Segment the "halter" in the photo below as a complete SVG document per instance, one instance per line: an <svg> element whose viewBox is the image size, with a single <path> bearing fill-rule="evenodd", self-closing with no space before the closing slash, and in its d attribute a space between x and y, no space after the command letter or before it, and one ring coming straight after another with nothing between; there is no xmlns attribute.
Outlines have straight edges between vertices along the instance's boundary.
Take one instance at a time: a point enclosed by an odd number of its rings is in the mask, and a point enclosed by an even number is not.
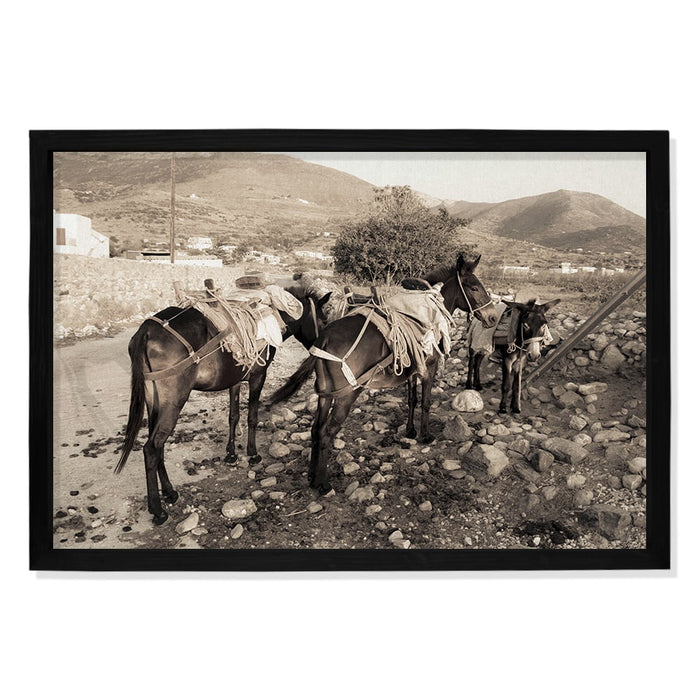
<svg viewBox="0 0 700 700"><path fill-rule="evenodd" d="M481 306L475 309L473 308L465 289L462 283L461 277L458 270L456 270L456 275L458 284L461 291L469 309L469 315L475 315L477 311L479 311L484 308L488 306L493 302L489 297L489 301Z"/></svg>
<svg viewBox="0 0 700 700"><path fill-rule="evenodd" d="M546 336L545 332L541 335L532 337L524 340L522 313L518 321L518 326L521 345L518 345L514 342L507 346L507 353L513 353L517 349L525 352L528 345L529 345L535 342L541 342L545 341ZM546 323L542 325L542 329L546 329Z"/></svg>

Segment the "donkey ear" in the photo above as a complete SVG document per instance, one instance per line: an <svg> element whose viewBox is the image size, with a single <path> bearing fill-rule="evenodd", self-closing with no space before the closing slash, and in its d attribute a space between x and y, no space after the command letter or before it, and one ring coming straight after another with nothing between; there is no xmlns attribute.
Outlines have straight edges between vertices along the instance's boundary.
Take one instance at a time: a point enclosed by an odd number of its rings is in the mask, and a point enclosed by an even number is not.
<svg viewBox="0 0 700 700"><path fill-rule="evenodd" d="M501 299L501 302L507 306L512 309L514 308L520 310L521 312L527 310L527 305L520 302L507 300L505 299Z"/></svg>
<svg viewBox="0 0 700 700"><path fill-rule="evenodd" d="M461 252L458 257L457 264L457 270L462 274L463 272L472 273L478 264L481 258L481 254L476 257L475 259L467 261Z"/></svg>
<svg viewBox="0 0 700 700"><path fill-rule="evenodd" d="M540 305L541 310L546 313L549 309L560 303L561 299L556 299L551 301L544 304Z"/></svg>
<svg viewBox="0 0 700 700"><path fill-rule="evenodd" d="M320 309L328 302L333 292L329 292L326 294L320 299L316 302L317 308Z"/></svg>

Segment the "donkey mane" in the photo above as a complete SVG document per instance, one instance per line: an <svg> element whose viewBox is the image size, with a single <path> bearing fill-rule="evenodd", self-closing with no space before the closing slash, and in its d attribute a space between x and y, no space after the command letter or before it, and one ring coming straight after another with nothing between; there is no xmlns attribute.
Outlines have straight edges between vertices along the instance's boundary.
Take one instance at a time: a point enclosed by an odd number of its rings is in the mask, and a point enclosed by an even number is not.
<svg viewBox="0 0 700 700"><path fill-rule="evenodd" d="M432 285L433 285L439 282L445 282L450 277L456 274L456 266L443 265L425 275L424 279Z"/></svg>

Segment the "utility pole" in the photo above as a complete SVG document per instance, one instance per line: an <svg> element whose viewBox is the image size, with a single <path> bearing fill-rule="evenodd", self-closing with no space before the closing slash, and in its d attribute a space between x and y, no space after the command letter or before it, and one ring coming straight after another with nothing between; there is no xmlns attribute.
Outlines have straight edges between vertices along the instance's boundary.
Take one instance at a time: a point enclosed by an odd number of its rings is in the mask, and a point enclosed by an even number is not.
<svg viewBox="0 0 700 700"><path fill-rule="evenodd" d="M170 223L170 260L171 264L175 264L175 155L174 151L171 155L171 190Z"/></svg>

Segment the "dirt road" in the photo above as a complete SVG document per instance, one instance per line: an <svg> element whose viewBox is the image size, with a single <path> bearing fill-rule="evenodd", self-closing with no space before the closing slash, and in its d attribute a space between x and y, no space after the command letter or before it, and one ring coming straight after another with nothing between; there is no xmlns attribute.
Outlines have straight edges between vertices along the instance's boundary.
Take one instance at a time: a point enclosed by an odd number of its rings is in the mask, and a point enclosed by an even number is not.
<svg viewBox="0 0 700 700"><path fill-rule="evenodd" d="M113 475L128 413L130 397L130 363L127 343L137 328L131 328L109 338L90 339L54 349L54 512L66 513L55 521L58 525L54 546L97 546L110 547L143 546L133 534L152 532L150 517L144 510L145 485L141 452L132 453L123 474ZM203 439L215 433L217 442L225 440L227 433L228 392L193 392L183 411L172 441L168 443L167 467L174 484L180 484L203 478L204 473L193 475L186 472L190 462L201 457ZM305 355L305 349L291 338L280 351L270 369L265 395L281 383L280 377L289 375ZM196 417L201 426L191 434L182 429ZM128 520L130 530L104 526ZM242 409L246 411L244 388ZM222 447L215 452L223 457ZM69 540L65 534L70 530L72 535ZM141 438L145 438L146 431L142 429ZM78 538L73 532L78 526ZM245 412L241 422L245 426Z"/></svg>

